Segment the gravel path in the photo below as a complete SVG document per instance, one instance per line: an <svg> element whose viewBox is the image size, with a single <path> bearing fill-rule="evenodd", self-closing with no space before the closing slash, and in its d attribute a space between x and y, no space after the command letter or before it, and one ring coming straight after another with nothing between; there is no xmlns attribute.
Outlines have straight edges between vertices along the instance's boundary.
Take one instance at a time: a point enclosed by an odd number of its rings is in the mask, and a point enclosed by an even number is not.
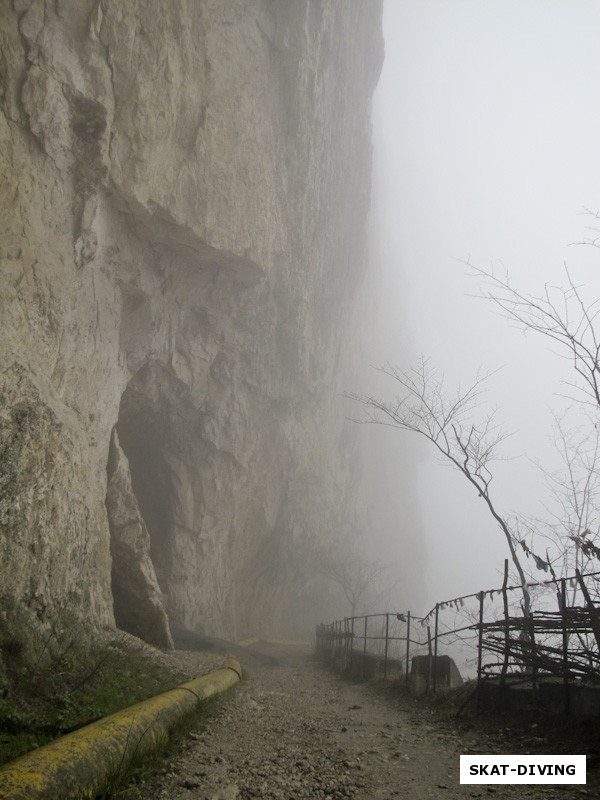
<svg viewBox="0 0 600 800"><path fill-rule="evenodd" d="M174 759L160 767L156 775L137 788L135 796L165 800L228 800L252 798L269 798L279 800L309 800L313 798L378 800L436 798L525 798L534 799L599 797L589 786L483 786L459 784L459 753L512 752L506 741L492 739L476 731L459 733L427 708L399 704L366 685L352 684L323 668L306 648L259 645L247 656L248 675L221 710L200 732L191 733Z"/></svg>

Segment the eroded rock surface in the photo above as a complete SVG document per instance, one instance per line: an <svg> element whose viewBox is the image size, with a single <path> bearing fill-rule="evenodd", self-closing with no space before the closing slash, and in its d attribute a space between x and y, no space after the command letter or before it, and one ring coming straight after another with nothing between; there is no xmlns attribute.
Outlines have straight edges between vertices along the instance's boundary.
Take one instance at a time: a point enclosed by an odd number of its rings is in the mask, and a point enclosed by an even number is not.
<svg viewBox="0 0 600 800"><path fill-rule="evenodd" d="M111 537L112 575L112 590L114 610L117 626L152 644L161 647L172 648L173 644L163 598L157 580L154 565L150 555L150 538L135 495L132 488L129 463L120 446L116 429L112 435L108 466L108 483L106 499L107 513Z"/></svg>
<svg viewBox="0 0 600 800"><path fill-rule="evenodd" d="M3 612L17 606L29 625L45 627L69 616L94 627L114 625L111 575L118 583L119 559L139 559L133 569L147 581L137 596L156 608L158 639L168 643L168 627L159 605L178 625L236 636L289 626L296 608L319 608L313 574L323 541L346 526L357 470L339 401L351 352L357 292L363 273L364 234L370 183L370 102L382 60L380 0L231 0L8 0L0 4L0 198L2 285L0 304L1 547ZM141 519L126 554L110 536L106 505L109 446L116 425Z"/></svg>

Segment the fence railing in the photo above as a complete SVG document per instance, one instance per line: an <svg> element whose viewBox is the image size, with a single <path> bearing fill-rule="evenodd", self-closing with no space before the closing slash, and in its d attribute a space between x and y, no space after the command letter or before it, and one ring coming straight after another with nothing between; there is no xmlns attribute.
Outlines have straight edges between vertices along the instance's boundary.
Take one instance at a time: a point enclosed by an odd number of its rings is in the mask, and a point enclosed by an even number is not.
<svg viewBox="0 0 600 800"><path fill-rule="evenodd" d="M526 585L531 612L528 616L523 613L523 586L507 586L508 567L506 563L504 585L498 589L486 590L437 603L423 618L410 612L373 614L350 617L317 626L317 653L338 670L354 674L365 679L372 677L394 678L413 683L420 690L434 692L459 680L448 663L452 659L465 677L476 677L478 689L484 681L495 680L502 687L520 680L529 682L535 692L541 680L560 678L563 684L565 710L569 708L569 686L575 682L600 683L600 572L574 575Z"/></svg>
<svg viewBox="0 0 600 800"><path fill-rule="evenodd" d="M419 649L424 646L420 638L415 638L416 625L423 619L412 615L410 611L405 614L391 612L350 617L327 624L317 626L317 653L341 671L357 673L364 678L375 672L386 678L406 674L405 666L415 652L415 648Z"/></svg>

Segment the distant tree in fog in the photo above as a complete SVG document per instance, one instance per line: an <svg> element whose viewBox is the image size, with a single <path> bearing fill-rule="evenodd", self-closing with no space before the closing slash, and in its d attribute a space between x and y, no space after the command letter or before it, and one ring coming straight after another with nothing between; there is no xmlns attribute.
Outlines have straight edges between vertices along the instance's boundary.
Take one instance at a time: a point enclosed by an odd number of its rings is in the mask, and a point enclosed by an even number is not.
<svg viewBox="0 0 600 800"><path fill-rule="evenodd" d="M543 470L552 495L558 503L557 511L549 510L546 528L556 543L563 565L562 574L572 574L575 570L586 571L600 554L600 550L596 545L600 524L599 514L600 496L600 431L594 421L590 426L591 431L581 427L568 429L564 420L556 418L553 438L555 449L560 458L561 468L552 472Z"/></svg>
<svg viewBox="0 0 600 800"><path fill-rule="evenodd" d="M467 389L458 388L454 394L449 393L442 378L430 367L428 360L422 357L418 365L405 371L388 364L378 370L393 379L400 388L400 393L394 400L386 400L368 395L350 395L351 399L358 401L367 409L368 418L355 421L387 426L417 434L428 440L445 460L458 470L473 487L484 502L504 537L522 589L524 614L530 615L530 599L526 578L517 549L518 541L507 520L497 509L490 490L493 477L490 467L493 462L502 460L498 448L507 436L497 427L494 410L477 423L472 420L481 403L484 385L490 374L479 374Z"/></svg>
<svg viewBox="0 0 600 800"><path fill-rule="evenodd" d="M331 555L325 560L321 570L323 575L332 580L340 587L350 607L350 616L367 613L367 602L378 602L388 590L389 586L383 591L378 592L376 597L372 597L376 580L389 568L390 564L383 564L377 560L371 561L350 550L338 555Z"/></svg>

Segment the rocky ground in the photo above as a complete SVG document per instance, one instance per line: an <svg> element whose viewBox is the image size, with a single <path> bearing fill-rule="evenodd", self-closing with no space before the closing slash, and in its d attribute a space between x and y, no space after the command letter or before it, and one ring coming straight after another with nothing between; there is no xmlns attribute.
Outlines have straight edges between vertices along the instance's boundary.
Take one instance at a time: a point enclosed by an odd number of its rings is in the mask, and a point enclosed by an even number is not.
<svg viewBox="0 0 600 800"><path fill-rule="evenodd" d="M311 798L380 800L434 798L525 798L534 799L600 797L600 781L596 770L588 769L588 786L498 785L459 785L459 754L541 752L549 739L532 722L511 727L490 720L481 724L475 719L461 717L458 725L453 714L373 686L350 683L322 666L305 646L255 645L245 659L248 675L213 719L203 728L189 734L177 755L160 765L153 777L124 793L127 798L154 798L166 800L226 800L269 797L273 800L307 800ZM585 742L579 741L572 752L586 752Z"/></svg>

